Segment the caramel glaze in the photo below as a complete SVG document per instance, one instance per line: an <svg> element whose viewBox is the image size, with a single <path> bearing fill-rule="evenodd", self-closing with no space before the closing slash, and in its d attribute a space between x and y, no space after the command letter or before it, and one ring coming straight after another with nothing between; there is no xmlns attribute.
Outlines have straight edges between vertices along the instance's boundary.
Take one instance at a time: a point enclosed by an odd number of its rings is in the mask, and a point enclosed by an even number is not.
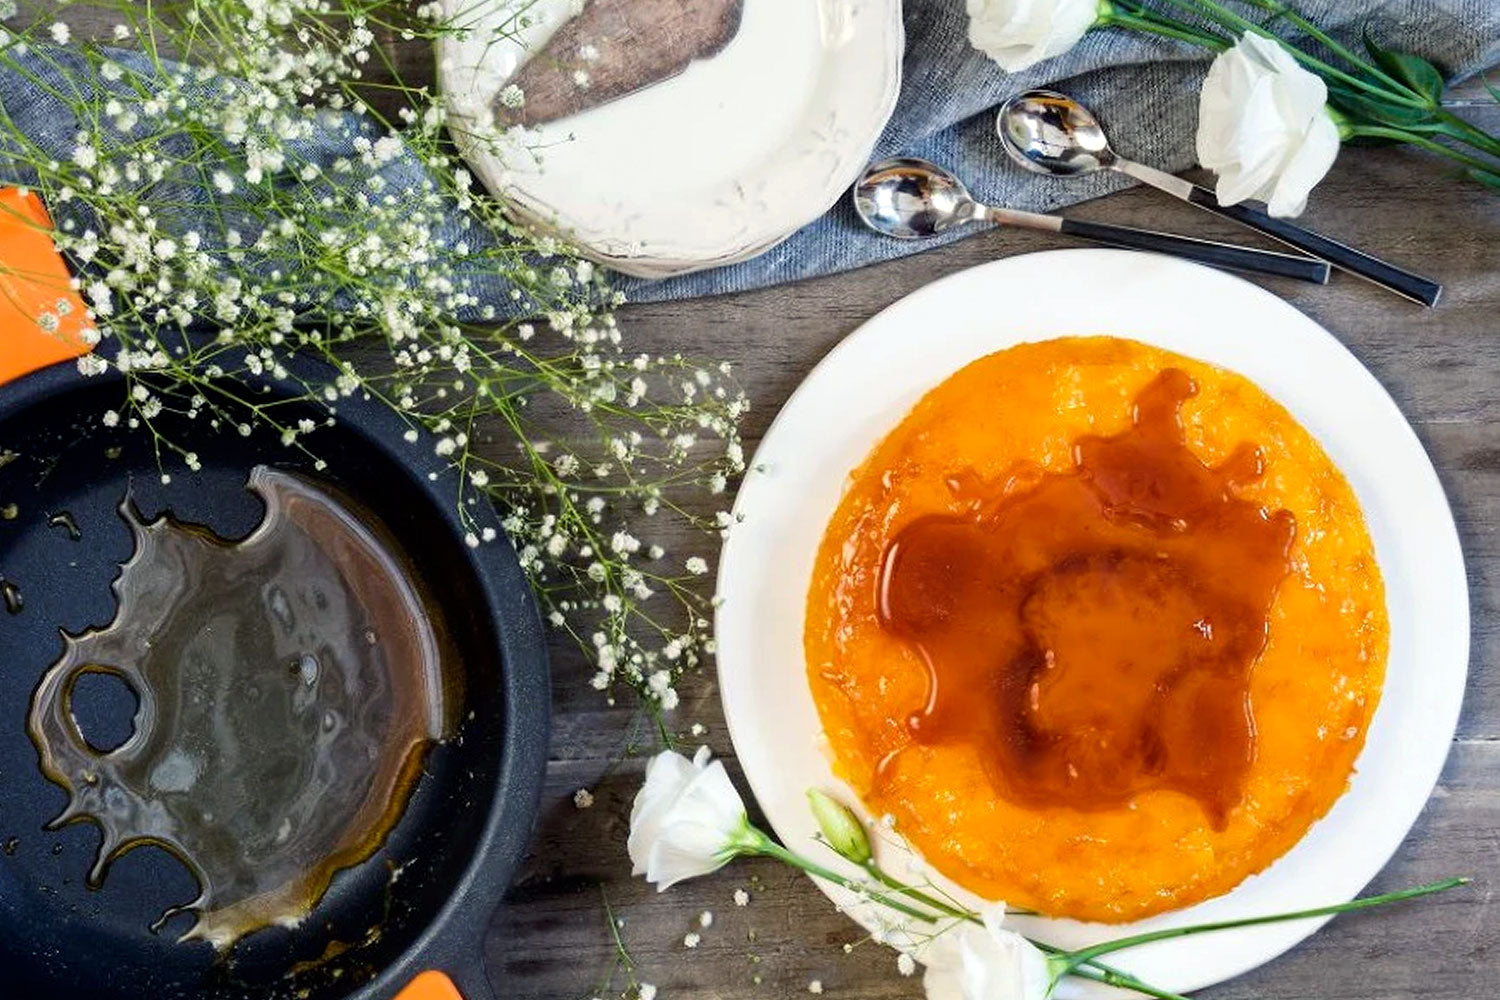
<svg viewBox="0 0 1500 1000"><path fill-rule="evenodd" d="M961 475L947 484L967 507L962 514L926 516L905 527L885 550L880 578L880 624L919 651L928 672L927 704L906 721L914 743L974 745L999 795L1030 806L1107 810L1151 789L1175 789L1199 802L1213 828L1223 830L1255 756L1255 721L1249 695L1250 672L1266 644L1268 617L1278 584L1287 574L1296 524L1290 510L1270 512L1236 494L1264 474L1261 449L1244 443L1218 468L1204 465L1186 446L1179 408L1198 389L1186 372L1169 367L1136 396L1132 427L1115 437L1081 437L1073 445L1074 469L1062 474L1021 473L996 484Z"/></svg>

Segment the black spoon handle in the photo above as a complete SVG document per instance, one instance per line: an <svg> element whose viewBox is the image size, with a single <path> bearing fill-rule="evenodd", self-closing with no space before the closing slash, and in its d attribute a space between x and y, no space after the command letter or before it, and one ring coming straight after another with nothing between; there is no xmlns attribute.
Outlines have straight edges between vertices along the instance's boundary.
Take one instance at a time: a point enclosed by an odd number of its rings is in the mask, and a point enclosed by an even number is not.
<svg viewBox="0 0 1500 1000"><path fill-rule="evenodd" d="M1111 165L1121 172L1201 208L1261 232L1284 244L1327 261L1339 268L1428 307L1434 306L1440 298L1443 285L1426 277L1410 272L1287 220L1272 217L1258 203L1248 202L1231 205L1221 205L1213 191L1152 167L1131 161L1119 160Z"/></svg>
<svg viewBox="0 0 1500 1000"><path fill-rule="evenodd" d="M1063 218L1058 232L1118 247L1160 252L1211 266L1257 274L1288 277L1320 284L1328 282L1330 271L1328 263L1318 259L1127 227Z"/></svg>
<svg viewBox="0 0 1500 1000"><path fill-rule="evenodd" d="M1266 234L1285 244L1324 259L1333 265L1428 307L1435 306L1441 295L1443 285L1433 280L1400 268L1284 219L1274 218L1253 203L1221 205L1211 190L1194 185L1189 197L1191 203Z"/></svg>

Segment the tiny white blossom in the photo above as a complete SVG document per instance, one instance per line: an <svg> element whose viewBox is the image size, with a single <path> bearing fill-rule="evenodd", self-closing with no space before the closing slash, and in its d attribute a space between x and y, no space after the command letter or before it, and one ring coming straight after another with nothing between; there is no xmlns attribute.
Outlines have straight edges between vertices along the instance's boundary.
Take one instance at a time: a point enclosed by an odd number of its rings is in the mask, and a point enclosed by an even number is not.
<svg viewBox="0 0 1500 1000"><path fill-rule="evenodd" d="M71 37L71 32L69 26L65 23L59 21L52 24L49 29L49 32L54 41L59 45L64 45L68 43Z"/></svg>

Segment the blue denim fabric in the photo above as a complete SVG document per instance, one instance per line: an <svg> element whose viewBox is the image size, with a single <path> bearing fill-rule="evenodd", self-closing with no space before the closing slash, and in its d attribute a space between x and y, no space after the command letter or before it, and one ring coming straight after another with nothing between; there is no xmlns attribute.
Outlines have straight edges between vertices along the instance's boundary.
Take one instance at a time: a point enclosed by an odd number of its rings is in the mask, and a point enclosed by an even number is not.
<svg viewBox="0 0 1500 1000"><path fill-rule="evenodd" d="M1128 183L1107 173L1065 182L1028 174L1007 163L993 130L992 109L1012 93L1047 84L1078 97L1097 111L1122 154L1175 172L1192 165L1197 93L1208 55L1192 46L1115 30L1091 32L1072 52L1011 76L969 45L964 0L905 0L906 48L903 91L893 116L871 157L914 153L955 168L983 200L1014 207L1044 211L1104 194ZM1385 46L1423 54L1455 78L1500 61L1500 0L1303 0L1302 11L1353 45L1366 25ZM743 290L845 270L962 238L962 230L919 245L880 237L861 228L846 198L826 214L759 258L738 265L655 282L621 278L620 286L633 300L663 300ZM79 126L65 103L47 91L79 79L77 54L50 46L25 56L27 73L0 70L0 109L22 130L36 151L62 160L70 155ZM511 291L473 253L497 239L455 207L436 239L448 248L467 242L469 254L450 254L451 266L480 301L502 315L517 310ZM376 137L375 125L351 115L328 113L311 139L296 143L287 160L326 166L351 155L356 137ZM162 221L168 229L204 228L213 194L202 186L205 175L169 178L171 190L153 191L153 199L181 206ZM430 184L421 162L408 153L378 168L389 191ZM12 145L0 139L0 182L25 183L29 173ZM75 204L51 206L58 220L86 226L87 216ZM217 84L185 78L184 89L212 101ZM118 58L130 71L148 78L153 71L144 61L122 52ZM98 82L98 92L79 96L98 102L110 91L125 93L126 83ZM357 173L339 175L340 184L363 184L368 178ZM262 266L296 266L291 262L266 262ZM482 318L477 307L464 318Z"/></svg>

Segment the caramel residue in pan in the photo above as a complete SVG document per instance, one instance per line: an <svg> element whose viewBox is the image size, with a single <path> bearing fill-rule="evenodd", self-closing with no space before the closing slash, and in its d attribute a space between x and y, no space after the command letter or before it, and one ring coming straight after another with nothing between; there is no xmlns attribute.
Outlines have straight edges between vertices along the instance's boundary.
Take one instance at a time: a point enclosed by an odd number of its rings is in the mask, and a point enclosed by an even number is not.
<svg viewBox="0 0 1500 1000"><path fill-rule="evenodd" d="M88 882L99 887L113 859L139 845L157 845L179 858L198 880L199 896L162 916L188 910L196 920L183 939L205 939L221 950L255 929L299 923L324 895L335 872L372 857L401 816L430 746L452 734L461 699L441 618L399 548L369 511L329 486L286 472L258 466L248 485L265 502L265 518L245 539L234 542L166 515L146 523L127 497L120 511L134 538L135 551L116 579L117 613L107 627L64 637L64 653L42 678L32 700L29 729L46 775L69 792L69 803L52 825L89 820L104 833ZM112 675L132 689L139 701L133 735L108 751L90 745L69 708L73 687L86 674Z"/></svg>

